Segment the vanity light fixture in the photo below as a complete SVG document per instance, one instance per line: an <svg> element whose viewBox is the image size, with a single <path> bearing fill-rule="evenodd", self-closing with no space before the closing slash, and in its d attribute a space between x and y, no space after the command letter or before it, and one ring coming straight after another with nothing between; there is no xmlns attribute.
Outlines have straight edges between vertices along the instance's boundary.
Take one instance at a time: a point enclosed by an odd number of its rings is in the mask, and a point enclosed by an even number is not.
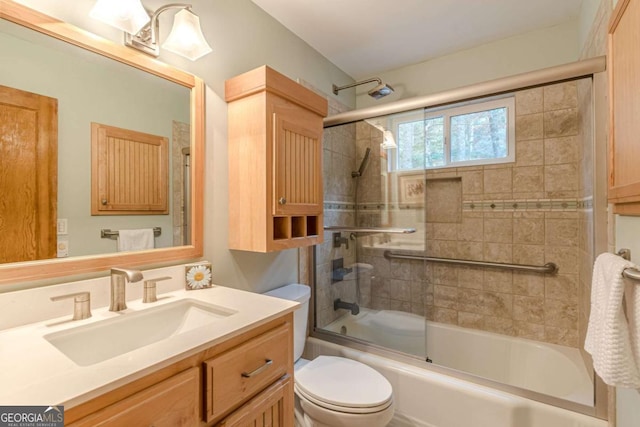
<svg viewBox="0 0 640 427"><path fill-rule="evenodd" d="M192 12L192 5L179 3L168 4L159 8L154 12L146 11L139 0L98 0L91 12L90 16L125 31L125 45L139 50L156 58L160 54L159 37L159 15L168 10L175 9L181 9L175 15L172 29L166 40L162 45L163 48L194 61L213 51L202 34L199 17ZM144 22L141 26L128 25L134 22L138 23L141 20L138 5L142 8L145 18Z"/></svg>

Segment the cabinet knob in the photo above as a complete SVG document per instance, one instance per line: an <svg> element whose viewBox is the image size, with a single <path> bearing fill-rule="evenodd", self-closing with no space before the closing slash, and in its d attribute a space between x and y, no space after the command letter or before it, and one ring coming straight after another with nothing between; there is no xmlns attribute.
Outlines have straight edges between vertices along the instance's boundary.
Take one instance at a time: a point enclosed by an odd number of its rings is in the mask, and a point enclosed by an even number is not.
<svg viewBox="0 0 640 427"><path fill-rule="evenodd" d="M282 197L278 199L278 201L280 205L282 205L286 204L286 198Z"/></svg>
<svg viewBox="0 0 640 427"><path fill-rule="evenodd" d="M104 197L101 201L102 205L107 205L107 199L105 198Z"/></svg>

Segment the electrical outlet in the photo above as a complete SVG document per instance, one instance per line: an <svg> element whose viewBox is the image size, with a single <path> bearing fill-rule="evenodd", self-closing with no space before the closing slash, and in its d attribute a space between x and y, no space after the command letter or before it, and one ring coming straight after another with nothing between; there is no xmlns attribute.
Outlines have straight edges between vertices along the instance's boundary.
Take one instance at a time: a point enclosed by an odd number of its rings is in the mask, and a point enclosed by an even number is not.
<svg viewBox="0 0 640 427"><path fill-rule="evenodd" d="M69 245L68 240L64 239L62 239L57 241L57 257L60 258L68 257L69 253L68 248L69 250Z"/></svg>

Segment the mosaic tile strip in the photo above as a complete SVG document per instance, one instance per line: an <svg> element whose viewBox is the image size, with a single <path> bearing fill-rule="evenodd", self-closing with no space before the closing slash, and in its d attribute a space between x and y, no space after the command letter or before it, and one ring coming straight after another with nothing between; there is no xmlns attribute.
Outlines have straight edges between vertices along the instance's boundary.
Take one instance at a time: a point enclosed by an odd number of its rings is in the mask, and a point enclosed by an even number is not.
<svg viewBox="0 0 640 427"><path fill-rule="evenodd" d="M528 200L491 200L469 201L463 201L463 211L481 211L485 212L490 211L574 211L578 209L578 200L574 199L536 199Z"/></svg>
<svg viewBox="0 0 640 427"><path fill-rule="evenodd" d="M487 212L504 211L508 212L521 211L572 211L589 209L593 209L593 201L591 197L583 199L530 199L508 200L489 200L463 201L463 211L474 212ZM364 203L357 206L359 211L404 210L420 210L424 208L422 203L397 204L395 203L390 204L378 203ZM354 211L356 207L354 203L332 202L324 202L324 210L343 211Z"/></svg>

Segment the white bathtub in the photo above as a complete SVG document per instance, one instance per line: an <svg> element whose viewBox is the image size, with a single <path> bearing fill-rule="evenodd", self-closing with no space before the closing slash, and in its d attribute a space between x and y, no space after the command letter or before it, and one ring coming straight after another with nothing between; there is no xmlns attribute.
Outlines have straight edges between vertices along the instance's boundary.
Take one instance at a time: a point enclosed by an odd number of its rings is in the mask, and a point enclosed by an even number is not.
<svg viewBox="0 0 640 427"><path fill-rule="evenodd" d="M376 369L388 379L392 385L397 413L388 427L583 427L607 427L606 421L538 402L435 372L313 338L308 338L304 356L311 359L323 354L341 356L360 361Z"/></svg>
<svg viewBox="0 0 640 427"><path fill-rule="evenodd" d="M593 381L578 350L573 348L449 325L427 321L417 315L395 311L378 311L362 308L357 316L346 314L323 329L362 339L386 347L422 357L427 356L435 364L506 384L564 399L589 406L593 406Z"/></svg>

